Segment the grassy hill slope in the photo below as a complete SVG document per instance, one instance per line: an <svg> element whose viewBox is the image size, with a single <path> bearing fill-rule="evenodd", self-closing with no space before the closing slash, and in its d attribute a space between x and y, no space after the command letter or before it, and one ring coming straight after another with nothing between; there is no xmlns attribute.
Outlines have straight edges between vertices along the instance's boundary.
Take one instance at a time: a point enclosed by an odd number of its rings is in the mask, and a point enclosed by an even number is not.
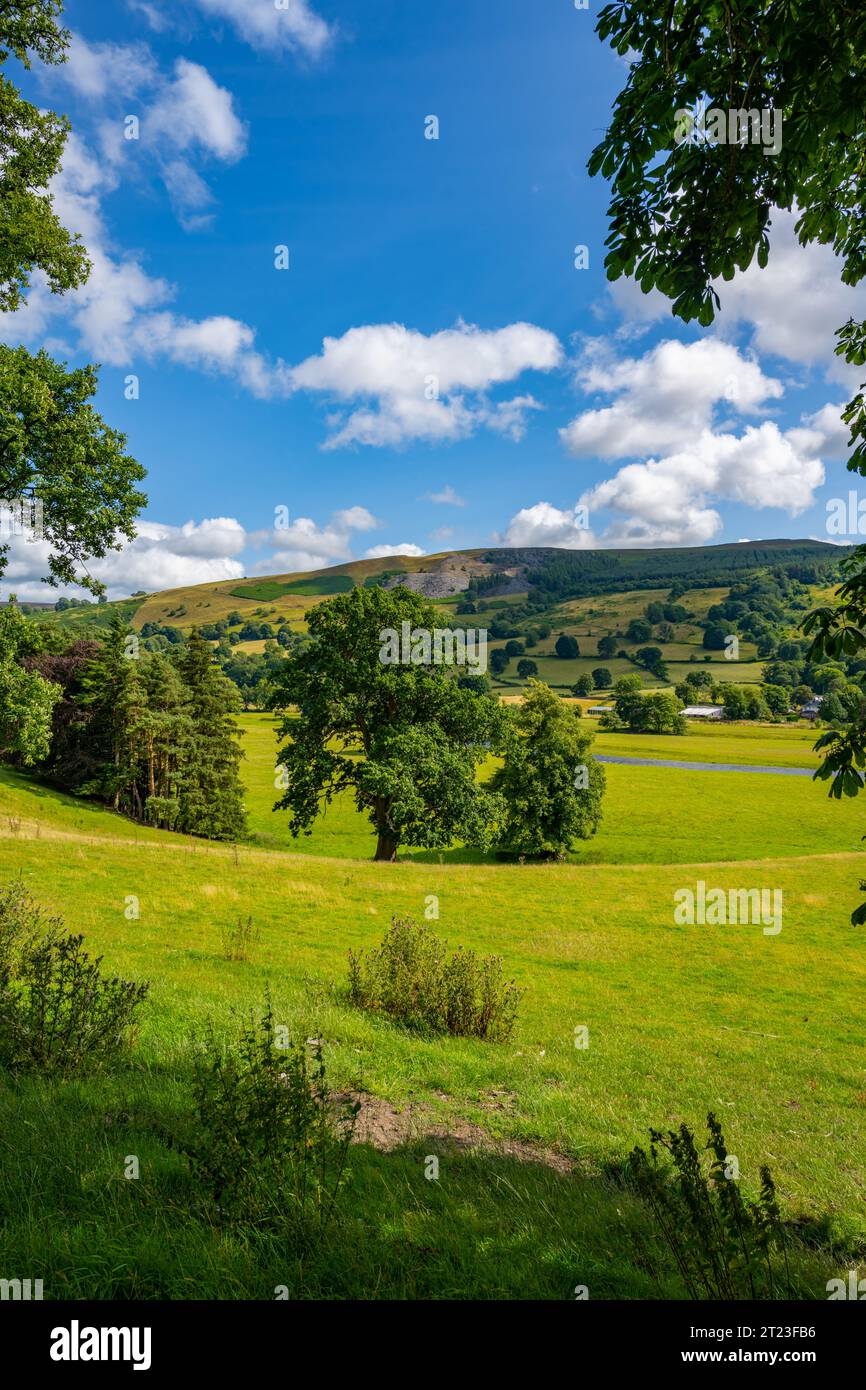
<svg viewBox="0 0 866 1390"><path fill-rule="evenodd" d="M275 1284L288 1283L296 1296L569 1298L576 1283L588 1283L591 1297L653 1297L660 1293L650 1271L659 1253L647 1215L616 1183L611 1172L651 1125L699 1124L713 1108L752 1190L760 1163L771 1165L787 1219L825 1220L841 1241L837 1264L847 1269L853 1241L866 1239L860 1145L866 1099L858 1018L866 971L857 933L846 924L863 863L860 851L823 854L768 848L758 820L750 824L752 859L707 865L710 847L690 864L663 861L649 832L651 806L631 823L632 860L630 864L511 866L408 863L389 866L246 846L210 845L140 828L6 774L0 783L0 880L18 875L118 972L153 982L136 1056L123 1074L47 1089L39 1080L0 1085L0 1132L21 1137L0 1171L2 1242L10 1265L46 1279L46 1297L272 1297ZM300 1268L279 1246L206 1227L195 1215L189 1181L166 1141L188 1106L193 1030L259 1004L267 986L292 1037L323 1038L331 1085L365 1094L367 1110L379 1120L378 1142L355 1148L344 1219L322 1251ZM438 932L449 942L503 955L506 969L526 990L513 1042L496 1046L466 1039L422 1039L348 1007L340 992L348 949L376 945L394 913L421 916L430 894L439 898ZM724 887L769 886L784 892L784 930L770 939L757 927L681 927L672 922L673 894L699 878ZM250 913L260 936L247 961L225 960L222 932ZM835 1267L799 1248L791 1253L797 1279L817 1297ZM704 796L721 823L738 813L718 795L744 795L746 778L716 773ZM682 1296L675 1272L661 1260L661 1285L667 1296ZM141 1181L122 1181L127 1154L141 1159ZM428 1154L440 1156L440 1182L424 1180ZM759 798L784 778L756 780L748 799ZM131 893L141 902L139 920L128 921L123 910ZM576 1026L589 1027L589 1049L574 1048ZM642 807L646 784L632 778L633 804ZM816 805L825 800L807 779L799 779ZM764 803L768 827L785 808ZM389 1148L388 1124L404 1138Z"/></svg>

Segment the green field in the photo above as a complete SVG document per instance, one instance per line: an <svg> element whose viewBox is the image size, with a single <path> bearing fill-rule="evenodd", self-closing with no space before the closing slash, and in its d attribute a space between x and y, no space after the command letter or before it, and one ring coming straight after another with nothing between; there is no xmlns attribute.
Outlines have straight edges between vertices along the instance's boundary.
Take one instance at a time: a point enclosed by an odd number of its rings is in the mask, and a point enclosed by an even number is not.
<svg viewBox="0 0 866 1390"><path fill-rule="evenodd" d="M0 878L19 875L118 971L153 982L137 1049L125 1071L59 1086L20 1080L0 1088L2 1243L9 1262L46 1281L46 1297L267 1297L284 1282L295 1296L569 1298L575 1283L588 1283L592 1297L682 1297L675 1271L645 1259L654 1239L645 1211L613 1180L613 1169L652 1126L701 1121L714 1108L748 1184L763 1161L771 1164L786 1218L832 1232L837 1254L791 1252L802 1288L819 1296L828 1275L861 1257L866 1228L862 1151L866 1097L860 1018L866 973L860 933L846 923L863 869L861 812L855 803L833 804L811 779L609 766L604 827L579 864L532 866L432 862L411 853L395 866L373 865L371 836L352 806L335 807L309 839L294 843L269 807L275 798L273 732L265 716L245 716L248 800L254 844L222 847L148 830L7 772L0 774ZM344 1216L317 1255L301 1265L273 1240L215 1230L194 1215L188 1178L164 1138L188 1107L191 1030L260 1003L267 985L293 1037L322 1037L333 1086L368 1093L373 1111L398 1127L402 1143L354 1146ZM512 1043L420 1039L348 1008L333 987L345 978L347 949L378 943L394 912L422 917L430 894L439 898L438 932L449 942L499 954L526 992ZM598 751L809 766L809 730L699 728L683 740L599 735ZM725 887L765 886L784 891L784 930L769 938L757 927L680 927L672 922L673 893L699 879ZM261 935L247 963L229 963L220 950L223 927L250 913ZM141 1157L142 1180L123 1182L127 1154ZM440 1182L425 1181L424 1159L440 1155ZM140 899L140 920L127 922L123 907L131 893ZM590 1028L589 1050L573 1046L578 1024Z"/></svg>

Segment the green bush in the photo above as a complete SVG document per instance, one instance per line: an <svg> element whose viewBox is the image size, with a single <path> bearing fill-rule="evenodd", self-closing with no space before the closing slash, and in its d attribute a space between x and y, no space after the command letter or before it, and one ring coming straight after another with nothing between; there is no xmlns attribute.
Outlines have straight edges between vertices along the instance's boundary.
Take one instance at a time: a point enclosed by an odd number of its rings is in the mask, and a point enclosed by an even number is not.
<svg viewBox="0 0 866 1390"><path fill-rule="evenodd" d="M184 1153L216 1219L286 1233L297 1247L310 1246L327 1225L344 1182L346 1159L358 1109L357 1104L332 1105L320 1045L312 1048L312 1064L304 1043L283 1042L274 1021L272 1003L268 1000L261 1018L242 1025L235 1047L227 1050L218 1044L212 1030L194 1068L195 1121L192 1135L176 1140L174 1146Z"/></svg>
<svg viewBox="0 0 866 1390"><path fill-rule="evenodd" d="M476 1037L501 1042L511 1037L522 992L503 977L501 957L478 958L475 952L461 948L449 956L445 945L426 924L416 924L412 919L395 917L380 948L367 952L349 952L349 999L354 1006L386 1014L416 1031Z"/></svg>
<svg viewBox="0 0 866 1390"><path fill-rule="evenodd" d="M11 1071L39 1071L67 1075L96 1069L123 1051L135 1012L148 993L148 986L101 974L102 957L91 958L83 948L84 936L69 934L60 919L48 919L19 882L0 890L0 1065Z"/></svg>
<svg viewBox="0 0 866 1390"><path fill-rule="evenodd" d="M627 1161L629 1178L647 1203L692 1300L784 1299L797 1297L791 1290L784 1236L771 1173L767 1167L761 1167L761 1188L757 1202L742 1197L734 1163L727 1151L721 1128L712 1111L707 1117L709 1140L700 1154L692 1134L684 1122L676 1132L651 1131L650 1157L638 1146ZM659 1163L660 1149L672 1160L673 1168ZM710 1156L705 1164L702 1154Z"/></svg>

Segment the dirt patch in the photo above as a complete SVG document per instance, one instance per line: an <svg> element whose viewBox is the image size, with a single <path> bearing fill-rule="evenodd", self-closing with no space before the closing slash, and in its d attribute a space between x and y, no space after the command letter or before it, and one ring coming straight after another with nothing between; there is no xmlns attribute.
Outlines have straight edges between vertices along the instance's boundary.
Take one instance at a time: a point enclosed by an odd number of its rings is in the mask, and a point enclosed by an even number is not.
<svg viewBox="0 0 866 1390"><path fill-rule="evenodd" d="M359 1107L353 1142L370 1144L381 1152L390 1152L412 1143L430 1140L447 1149L465 1152L474 1151L510 1158L520 1162L540 1164L562 1174L570 1173L575 1166L572 1160L561 1153L522 1141L496 1139L474 1123L458 1118L450 1120L447 1125L433 1120L427 1107L411 1105L399 1110L383 1099L365 1093L343 1092L331 1097L336 1104L357 1103Z"/></svg>

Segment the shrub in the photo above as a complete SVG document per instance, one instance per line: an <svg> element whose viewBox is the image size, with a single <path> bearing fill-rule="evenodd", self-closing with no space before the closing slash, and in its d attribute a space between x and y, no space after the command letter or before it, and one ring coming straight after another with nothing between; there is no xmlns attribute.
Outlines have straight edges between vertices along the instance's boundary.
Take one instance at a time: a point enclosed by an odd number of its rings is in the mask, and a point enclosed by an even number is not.
<svg viewBox="0 0 866 1390"><path fill-rule="evenodd" d="M331 1104L320 1044L313 1046L312 1061L304 1044L279 1041L270 998L260 1018L243 1023L235 1046L227 1051L216 1041L212 1029L196 1062L194 1083L195 1127L193 1135L176 1141L218 1219L284 1231L301 1247L311 1244L326 1227L344 1183L347 1154L354 1130L358 1104Z"/></svg>
<svg viewBox="0 0 866 1390"><path fill-rule="evenodd" d="M349 998L352 1005L389 1015L409 1028L422 1032L441 1033L503 1041L511 1037L522 992L503 977L501 957L478 958L475 952L461 948L449 956L445 945L426 924L416 924L412 919L395 917L379 949L368 952L349 952Z"/></svg>
<svg viewBox="0 0 866 1390"><path fill-rule="evenodd" d="M223 957L229 962L245 962L249 960L251 948L259 944L260 938L260 930L254 926L252 915L245 918L239 917L236 922L228 926L224 925L221 932Z"/></svg>
<svg viewBox="0 0 866 1390"><path fill-rule="evenodd" d="M761 1193L755 1202L742 1197L719 1123L712 1112L707 1117L709 1139L702 1152L710 1156L706 1166L685 1123L675 1132L662 1133L651 1129L650 1157L638 1146L630 1156L627 1173L650 1208L692 1299L712 1300L793 1298L781 1223L772 1177L767 1167L761 1167ZM659 1165L659 1148L673 1160L673 1170Z"/></svg>
<svg viewBox="0 0 866 1390"><path fill-rule="evenodd" d="M37 1070L67 1075L97 1068L123 1050L135 1012L148 993L148 986L100 973L102 957L92 958L83 948L84 936L69 934L60 919L48 919L19 882L0 892L0 1064L12 1071Z"/></svg>

